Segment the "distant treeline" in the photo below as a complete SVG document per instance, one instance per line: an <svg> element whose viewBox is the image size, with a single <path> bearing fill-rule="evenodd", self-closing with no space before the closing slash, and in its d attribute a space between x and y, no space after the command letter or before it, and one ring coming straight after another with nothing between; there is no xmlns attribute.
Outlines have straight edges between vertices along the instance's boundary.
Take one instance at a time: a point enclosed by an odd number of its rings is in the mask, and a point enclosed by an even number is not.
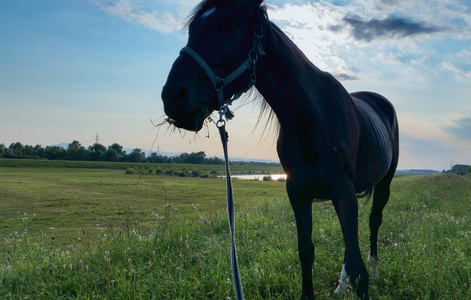
<svg viewBox="0 0 471 300"><path fill-rule="evenodd" d="M151 152L149 156L139 148L133 149L130 153L126 153L122 146L116 143L106 147L102 144L96 143L86 148L81 145L79 141L72 141L67 148L56 146L49 146L43 147L40 145L33 146L29 145L24 145L19 142L13 143L7 148L4 143L0 143L0 158L19 159L37 159L58 160L81 161L96 161L119 162L156 163L200 164L215 165L223 165L225 161L217 157L207 157L203 151L190 153L185 153L175 156L171 156L161 155L156 152ZM237 161L231 161L231 165L246 165L269 166L281 166L281 163Z"/></svg>
<svg viewBox="0 0 471 300"><path fill-rule="evenodd" d="M458 164L453 166L452 166L451 170L445 171L443 172L450 173L451 173L463 176L466 175L471 176L471 166L469 165Z"/></svg>
<svg viewBox="0 0 471 300"><path fill-rule="evenodd" d="M33 146L29 145L24 145L20 142L12 143L8 148L4 144L0 144L0 158L21 159L36 159L59 160L84 161L98 161L121 162L175 163L192 164L213 164L217 165L224 164L223 160L217 157L212 157L208 158L204 152L198 152L189 154L185 153L172 157L160 155L153 151L147 158L145 152L138 148L133 149L130 153L126 153L121 145L115 143L107 147L103 146L102 144L96 143L86 148L77 141L72 141L67 148L56 146L49 146L43 147L40 145Z"/></svg>

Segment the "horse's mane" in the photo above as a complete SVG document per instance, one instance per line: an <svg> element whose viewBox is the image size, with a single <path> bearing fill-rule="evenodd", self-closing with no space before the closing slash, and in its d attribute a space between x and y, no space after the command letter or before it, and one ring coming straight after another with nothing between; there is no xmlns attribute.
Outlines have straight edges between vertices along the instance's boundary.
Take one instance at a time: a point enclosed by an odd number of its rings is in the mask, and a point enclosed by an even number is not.
<svg viewBox="0 0 471 300"><path fill-rule="evenodd" d="M280 125L276 116L276 115L268 103L260 92L254 86L248 90L242 101L247 102L253 102L255 106L259 106L259 112L256 124L254 130L261 125L262 127L262 135L260 138L260 142L262 141L266 133L273 133L277 134L280 128Z"/></svg>
<svg viewBox="0 0 471 300"><path fill-rule="evenodd" d="M186 25L185 23L185 28L187 29L191 28L192 25L195 20L199 18L202 14L208 10L213 7L219 6L224 4L228 2L227 1L221 0L203 0L193 9L189 16Z"/></svg>
<svg viewBox="0 0 471 300"><path fill-rule="evenodd" d="M229 5L232 3L230 0L203 0L194 8L188 17L187 21L184 27L184 28L189 29L191 28L195 20L196 20L202 16L205 12L214 7L221 7ZM263 4L263 0L259 2ZM236 1L240 1L238 0L233 0Z"/></svg>

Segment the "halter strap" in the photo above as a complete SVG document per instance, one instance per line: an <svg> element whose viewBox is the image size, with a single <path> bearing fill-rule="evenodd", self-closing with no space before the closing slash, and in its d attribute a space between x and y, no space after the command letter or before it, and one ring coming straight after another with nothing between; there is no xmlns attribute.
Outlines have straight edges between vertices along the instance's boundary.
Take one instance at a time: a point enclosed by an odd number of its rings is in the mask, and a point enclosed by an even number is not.
<svg viewBox="0 0 471 300"><path fill-rule="evenodd" d="M204 60L201 56L192 49L187 46L181 49L180 54L185 53L187 54L195 60L205 72L212 82L213 86L217 93L218 97L219 106L223 105L225 101L223 93L223 89L231 82L240 76L244 72L249 69L253 65L255 68L255 63L258 58L257 53L251 50L248 57L240 66L227 76L225 78L221 78L216 75ZM249 85L243 92L247 91L255 82L251 81Z"/></svg>
<svg viewBox="0 0 471 300"><path fill-rule="evenodd" d="M266 11L260 8L261 13L258 14L256 24L258 24L254 31L254 37L252 47L248 54L247 58L243 63L227 76L223 78L218 77L205 61L198 53L188 46L181 49L180 54L184 53L188 55L200 66L210 79L217 94L219 107L227 103L229 104L238 98L255 84L256 80L256 63L260 55L266 55L262 45L263 32L264 22L261 22L260 18L267 20ZM226 101L223 90L226 86L240 76L248 69L252 69L252 73L250 77L250 81L246 88L241 91L234 94Z"/></svg>

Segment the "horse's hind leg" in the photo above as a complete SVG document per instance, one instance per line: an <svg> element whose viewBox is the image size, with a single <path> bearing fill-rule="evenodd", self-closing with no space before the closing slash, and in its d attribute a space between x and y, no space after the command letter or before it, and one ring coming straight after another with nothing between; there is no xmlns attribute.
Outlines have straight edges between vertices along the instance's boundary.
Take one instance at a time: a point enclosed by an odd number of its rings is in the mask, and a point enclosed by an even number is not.
<svg viewBox="0 0 471 300"><path fill-rule="evenodd" d="M368 259L369 266L372 278L379 278L378 268L377 270L378 258L377 250L378 242L378 234L379 228L382 223L382 214L385 207L389 199L390 195L390 184L394 175L394 172L390 172L374 187L373 203L370 214L369 218L370 236L370 251Z"/></svg>

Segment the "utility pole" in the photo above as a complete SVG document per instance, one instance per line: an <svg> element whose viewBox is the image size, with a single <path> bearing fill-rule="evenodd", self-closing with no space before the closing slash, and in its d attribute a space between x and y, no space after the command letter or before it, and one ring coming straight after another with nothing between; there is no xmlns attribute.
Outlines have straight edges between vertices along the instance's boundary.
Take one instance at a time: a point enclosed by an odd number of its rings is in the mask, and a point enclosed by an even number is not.
<svg viewBox="0 0 471 300"><path fill-rule="evenodd" d="M98 144L99 140L100 140L99 137L98 133L96 133L95 140L95 144Z"/></svg>

